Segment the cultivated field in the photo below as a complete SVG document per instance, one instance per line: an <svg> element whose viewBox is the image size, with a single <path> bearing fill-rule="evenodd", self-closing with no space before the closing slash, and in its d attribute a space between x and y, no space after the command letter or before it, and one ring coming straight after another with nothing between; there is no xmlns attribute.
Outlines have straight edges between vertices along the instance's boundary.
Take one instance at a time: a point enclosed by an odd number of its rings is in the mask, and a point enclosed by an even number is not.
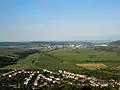
<svg viewBox="0 0 120 90"><path fill-rule="evenodd" d="M76 49L77 50L69 49L60 49L58 50L54 50L47 52L42 52L38 54L31 55L21 60L19 60L19 62L15 65L7 66L7 68L11 68L12 66L12 69L17 67L18 68L23 68L27 69L34 68L38 69L43 68L55 70L57 69L74 70L78 70L78 71L84 68L80 67L77 67L74 65L79 64L84 64L91 63L96 65L97 64L102 63L103 67L109 67L107 68L115 67L120 65L120 56L118 56L116 52L112 52L100 51L89 49L78 49L80 50ZM4 68L6 68L5 66Z"/></svg>
<svg viewBox="0 0 120 90"><path fill-rule="evenodd" d="M97 64L76 64L76 66L81 67L83 67L89 69L104 69L108 67L104 64L100 63L95 63Z"/></svg>

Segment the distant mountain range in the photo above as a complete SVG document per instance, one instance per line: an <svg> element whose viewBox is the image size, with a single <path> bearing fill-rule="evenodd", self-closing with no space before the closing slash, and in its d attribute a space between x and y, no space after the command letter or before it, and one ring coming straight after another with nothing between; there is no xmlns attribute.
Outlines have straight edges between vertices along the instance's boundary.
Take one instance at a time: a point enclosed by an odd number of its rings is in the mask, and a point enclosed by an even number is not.
<svg viewBox="0 0 120 90"><path fill-rule="evenodd" d="M44 44L54 45L57 44L64 44L62 45L71 44L90 44L88 45L93 44L109 44L120 45L120 40L116 41L104 40L88 40L86 41L38 41L24 42L0 42L0 46L17 46L30 45Z"/></svg>
<svg viewBox="0 0 120 90"><path fill-rule="evenodd" d="M116 40L118 41L114 41L109 44L117 45L120 45L120 40Z"/></svg>
<svg viewBox="0 0 120 90"><path fill-rule="evenodd" d="M64 45L69 44L93 44L89 42L84 41L86 42L82 41L83 42L72 41L34 41L32 42L0 42L0 46L17 46L28 45L32 45L43 44L47 44L51 45L60 44Z"/></svg>

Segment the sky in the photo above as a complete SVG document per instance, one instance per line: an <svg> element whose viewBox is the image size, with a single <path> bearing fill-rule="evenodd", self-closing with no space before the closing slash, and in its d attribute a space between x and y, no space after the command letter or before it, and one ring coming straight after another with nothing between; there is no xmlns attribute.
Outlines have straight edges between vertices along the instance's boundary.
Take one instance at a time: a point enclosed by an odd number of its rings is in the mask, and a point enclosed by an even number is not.
<svg viewBox="0 0 120 90"><path fill-rule="evenodd" d="M120 38L120 0L0 0L0 42L7 41L14 41L12 42L21 41L66 41L93 40L119 40Z"/></svg>

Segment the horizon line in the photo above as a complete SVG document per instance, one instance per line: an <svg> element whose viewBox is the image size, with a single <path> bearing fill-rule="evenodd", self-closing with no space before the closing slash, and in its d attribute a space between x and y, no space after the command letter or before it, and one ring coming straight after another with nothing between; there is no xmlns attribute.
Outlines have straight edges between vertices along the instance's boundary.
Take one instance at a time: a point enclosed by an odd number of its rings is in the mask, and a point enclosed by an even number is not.
<svg viewBox="0 0 120 90"><path fill-rule="evenodd" d="M119 41L117 40L32 40L30 41L0 41L0 43L5 42L24 42L22 43L31 42L89 42L94 41L92 42L96 41L94 42L101 41Z"/></svg>

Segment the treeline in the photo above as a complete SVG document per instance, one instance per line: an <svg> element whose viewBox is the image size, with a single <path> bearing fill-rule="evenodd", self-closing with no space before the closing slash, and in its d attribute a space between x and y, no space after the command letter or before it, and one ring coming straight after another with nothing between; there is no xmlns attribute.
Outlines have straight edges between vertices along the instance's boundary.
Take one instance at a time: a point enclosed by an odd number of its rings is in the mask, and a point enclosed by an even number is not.
<svg viewBox="0 0 120 90"><path fill-rule="evenodd" d="M84 86L71 85L67 84L62 85L58 84L54 84L56 85L53 85L49 86L51 85L47 86L39 87L39 89L34 89L37 90L118 90L118 87L115 88L111 87L102 87L104 88L98 87L93 87L88 85ZM2 87L0 87L0 90L9 90L7 89L12 90L34 90L31 88L28 89L27 87L19 88L14 89L16 88L12 89L14 88Z"/></svg>
<svg viewBox="0 0 120 90"><path fill-rule="evenodd" d="M116 52L117 55L120 56L120 47L117 47L113 46L115 47L111 46L113 47L109 46L107 47L94 47L94 50L103 51L112 52Z"/></svg>
<svg viewBox="0 0 120 90"><path fill-rule="evenodd" d="M36 53L39 53L40 51L33 49L29 49L31 50L27 50L22 52L16 52L15 54L19 56L19 58L23 58L28 56L29 55Z"/></svg>
<svg viewBox="0 0 120 90"><path fill-rule="evenodd" d="M68 41L61 41L59 42L55 41L57 42L53 41L52 42L46 41L34 41L32 42L0 42L0 46L17 46L30 45L41 45L45 44L54 45L60 45L61 43L61 45L74 44L89 44L89 45L93 43L87 42L82 42Z"/></svg>
<svg viewBox="0 0 120 90"><path fill-rule="evenodd" d="M84 61L80 61L78 62L85 63L89 63L87 62L92 63L104 63L108 62L111 63L109 62L114 63L120 63L120 61L116 60L86 60Z"/></svg>
<svg viewBox="0 0 120 90"><path fill-rule="evenodd" d="M114 79L115 80L119 81L120 79L120 75L116 75L115 73L109 72L105 70L90 70L88 71L86 70L82 72L84 74L89 76L93 76L98 78L102 78L106 80Z"/></svg>
<svg viewBox="0 0 120 90"><path fill-rule="evenodd" d="M0 56L0 67L8 66L9 65L16 64L16 61L19 59L16 57L10 57L4 56Z"/></svg>
<svg viewBox="0 0 120 90"><path fill-rule="evenodd" d="M100 46L102 47L98 46L100 47L94 47L94 50L105 51L111 52L115 52L120 48L113 46L115 47L111 46L104 47Z"/></svg>
<svg viewBox="0 0 120 90"><path fill-rule="evenodd" d="M16 55L11 56L13 55L9 56L10 55L6 56L4 55L0 56L0 67L8 66L9 65L16 64L18 60L26 57L30 55L35 53L39 53L40 51L32 49L33 50L29 50L20 52L13 53Z"/></svg>

